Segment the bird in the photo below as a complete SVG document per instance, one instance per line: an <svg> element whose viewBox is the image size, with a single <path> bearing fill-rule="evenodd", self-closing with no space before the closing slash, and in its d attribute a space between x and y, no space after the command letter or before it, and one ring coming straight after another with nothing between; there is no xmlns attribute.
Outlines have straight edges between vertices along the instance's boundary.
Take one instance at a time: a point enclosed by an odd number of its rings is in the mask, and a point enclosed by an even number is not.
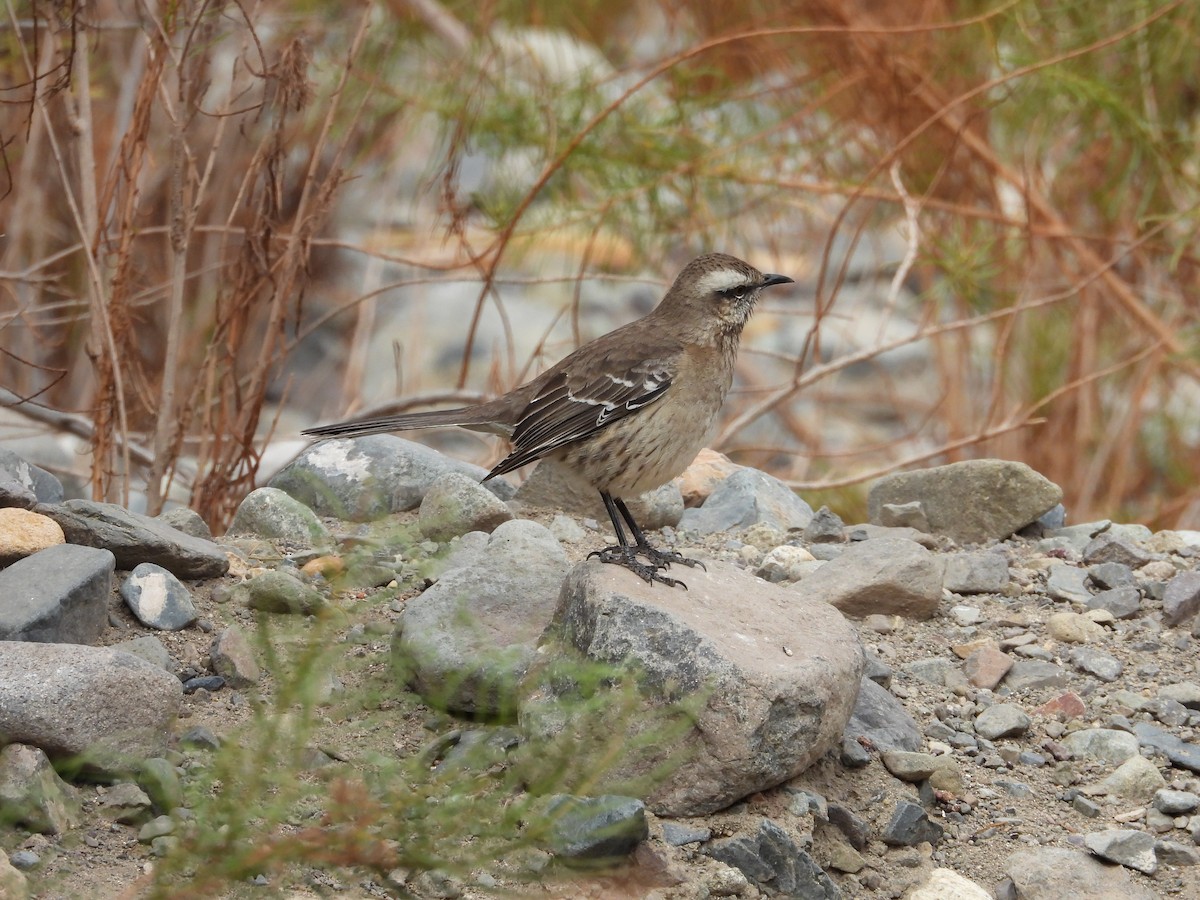
<svg viewBox="0 0 1200 900"><path fill-rule="evenodd" d="M682 269L658 305L647 315L584 344L533 379L492 400L460 408L360 418L309 428L302 433L317 438L340 438L441 426L457 426L504 435L511 441L511 452L487 473L484 482L539 459L556 459L581 481L599 492L618 542L588 555L625 567L651 584L687 587L685 583L662 573L674 563L692 567L702 564L679 553L653 547L624 501L664 484L680 474L710 440L731 383L741 334L764 288L795 281L784 275L763 273L748 263L724 253L710 253L695 258Z"/></svg>

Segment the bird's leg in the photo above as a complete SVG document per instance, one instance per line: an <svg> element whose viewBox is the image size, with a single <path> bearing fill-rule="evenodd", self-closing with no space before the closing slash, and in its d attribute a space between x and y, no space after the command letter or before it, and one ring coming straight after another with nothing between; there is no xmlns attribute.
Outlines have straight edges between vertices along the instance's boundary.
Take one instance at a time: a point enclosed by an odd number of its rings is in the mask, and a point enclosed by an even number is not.
<svg viewBox="0 0 1200 900"><path fill-rule="evenodd" d="M682 586L686 591L687 587L683 582L659 574L658 570L666 564L656 560L653 565L647 565L638 559L638 552L645 554L647 550L656 553L648 544L644 536L634 523L621 501L613 498L606 491L600 491L601 495L613 526L619 544L589 553L588 558L597 557L603 562L620 565L630 570L649 583L659 582L671 586ZM621 519L622 511L633 530L637 546L631 546L627 539Z"/></svg>
<svg viewBox="0 0 1200 900"><path fill-rule="evenodd" d="M706 569L702 562L682 556L679 552L671 550L661 550L652 546L649 541L636 522L624 501L619 498L613 498L614 504L628 524L640 554L650 560L656 568L664 568L674 563Z"/></svg>

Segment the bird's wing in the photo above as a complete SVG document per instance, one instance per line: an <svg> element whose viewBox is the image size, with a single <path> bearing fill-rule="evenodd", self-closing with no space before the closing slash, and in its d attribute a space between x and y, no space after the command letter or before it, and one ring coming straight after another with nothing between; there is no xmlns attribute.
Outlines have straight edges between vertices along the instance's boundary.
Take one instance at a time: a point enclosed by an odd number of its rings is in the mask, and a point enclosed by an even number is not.
<svg viewBox="0 0 1200 900"><path fill-rule="evenodd" d="M551 371L523 412L512 434L513 451L489 473L488 478L512 471L559 448L583 439L658 400L671 388L676 368L665 358L623 364L579 367L588 370L587 374L578 374L579 368L567 367Z"/></svg>

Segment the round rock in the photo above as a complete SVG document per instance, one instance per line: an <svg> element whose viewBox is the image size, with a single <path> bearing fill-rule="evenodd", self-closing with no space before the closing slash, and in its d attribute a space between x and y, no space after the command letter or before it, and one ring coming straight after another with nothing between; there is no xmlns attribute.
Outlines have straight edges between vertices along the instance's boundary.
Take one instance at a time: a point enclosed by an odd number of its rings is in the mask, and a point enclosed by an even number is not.
<svg viewBox="0 0 1200 900"><path fill-rule="evenodd" d="M195 622L198 617L190 592L182 582L166 569L152 563L143 563L134 568L120 588L121 596L139 621L146 626L167 631L178 631Z"/></svg>

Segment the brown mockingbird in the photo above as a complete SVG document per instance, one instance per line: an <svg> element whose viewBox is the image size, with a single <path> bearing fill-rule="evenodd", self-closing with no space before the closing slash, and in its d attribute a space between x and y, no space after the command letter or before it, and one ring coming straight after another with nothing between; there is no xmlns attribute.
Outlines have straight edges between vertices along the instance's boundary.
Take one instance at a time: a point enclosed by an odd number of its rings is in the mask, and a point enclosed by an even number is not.
<svg viewBox="0 0 1200 900"><path fill-rule="evenodd" d="M794 281L784 275L766 274L725 253L697 257L683 269L659 305L646 316L587 343L532 380L491 401L456 409L364 418L307 429L304 434L325 437L343 437L438 426L458 426L508 435L513 449L483 480L498 476L545 457L557 459L585 483L598 490L612 522L618 544L593 553L605 562L620 564L650 582L687 586L660 573L673 562L694 567L698 561L652 547L623 500L661 486L684 470L710 438L731 382L740 335L763 288ZM632 544L626 535L622 520L630 527Z"/></svg>

